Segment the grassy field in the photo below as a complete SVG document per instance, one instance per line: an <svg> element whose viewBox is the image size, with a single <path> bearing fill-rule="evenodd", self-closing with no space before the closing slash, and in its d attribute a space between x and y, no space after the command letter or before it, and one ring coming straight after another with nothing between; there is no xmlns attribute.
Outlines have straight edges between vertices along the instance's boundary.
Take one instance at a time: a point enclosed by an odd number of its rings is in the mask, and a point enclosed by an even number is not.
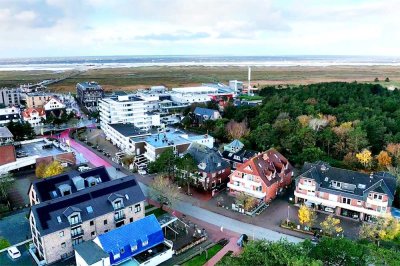
<svg viewBox="0 0 400 266"><path fill-rule="evenodd" d="M195 257L188 261L183 264L183 266L199 266L203 265L216 254L223 248L222 245L218 244L215 245L209 249L208 250L208 258L206 261L206 255L204 251L201 255L199 255L195 256Z"/></svg>
<svg viewBox="0 0 400 266"><path fill-rule="evenodd" d="M196 85L209 82L226 82L231 79L236 79L245 81L247 78L247 67L222 67L182 66L180 67L148 67L126 68L92 69L86 71L79 74L72 71L63 72L41 71L0 71L0 87L7 86L13 86L29 82L33 83L47 79L52 79L59 78L71 75L73 77L68 78L61 82L50 86L51 91L67 92L75 90L75 83L82 81L98 81L107 91L116 90L132 91L141 88L145 88L154 85L164 85L168 87L176 87L188 85ZM377 77L382 81L388 76L391 80L390 84L400 87L400 72L397 67L389 66L344 66L312 67L295 66L291 67L252 67L252 85L260 86L267 85L290 84L306 84L319 82L340 81L345 81L372 82ZM389 84L382 82L385 86Z"/></svg>

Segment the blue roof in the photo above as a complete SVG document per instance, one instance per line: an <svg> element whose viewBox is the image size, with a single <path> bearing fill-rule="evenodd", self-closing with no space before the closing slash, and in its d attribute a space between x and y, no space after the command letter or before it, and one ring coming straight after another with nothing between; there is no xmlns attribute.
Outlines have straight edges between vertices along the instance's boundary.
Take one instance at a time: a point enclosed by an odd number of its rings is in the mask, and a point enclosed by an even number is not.
<svg viewBox="0 0 400 266"><path fill-rule="evenodd" d="M205 108L200 107L196 107L194 111L194 112L196 115L200 115L204 116L213 117L215 112L219 112L217 110Z"/></svg>
<svg viewBox="0 0 400 266"><path fill-rule="evenodd" d="M98 236L98 240L99 240L103 250L110 254L110 264L118 263L149 249L164 242L164 237L162 229L154 214L152 214L134 222L115 229L107 233ZM120 258L114 261L114 254L118 253L120 254ZM137 246L136 250L132 252L131 246ZM148 241L147 245L143 246L143 241ZM121 255L121 248L125 251Z"/></svg>
<svg viewBox="0 0 400 266"><path fill-rule="evenodd" d="M232 150L230 151L235 152L241 150L244 146L244 144L238 140L236 139L234 140L229 144L224 147L225 150Z"/></svg>

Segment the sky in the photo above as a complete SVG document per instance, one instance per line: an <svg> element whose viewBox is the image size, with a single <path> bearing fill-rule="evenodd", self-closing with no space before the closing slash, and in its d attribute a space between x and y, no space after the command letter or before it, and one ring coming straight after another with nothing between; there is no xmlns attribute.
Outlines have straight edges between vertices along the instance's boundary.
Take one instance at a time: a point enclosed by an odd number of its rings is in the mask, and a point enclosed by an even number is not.
<svg viewBox="0 0 400 266"><path fill-rule="evenodd" d="M400 18L398 11L400 0L269 0L0 0L0 58L21 57L124 55L352 55L400 56L400 36L399 32Z"/></svg>

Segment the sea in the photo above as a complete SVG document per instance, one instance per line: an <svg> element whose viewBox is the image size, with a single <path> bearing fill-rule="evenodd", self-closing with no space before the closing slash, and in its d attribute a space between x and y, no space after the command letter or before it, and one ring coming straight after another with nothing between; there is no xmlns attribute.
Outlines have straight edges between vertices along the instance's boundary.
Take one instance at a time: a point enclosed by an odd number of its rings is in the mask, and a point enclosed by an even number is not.
<svg viewBox="0 0 400 266"><path fill-rule="evenodd" d="M400 57L358 56L274 56L210 56L188 55L155 55L153 56L86 56L72 57L10 58L0 59L0 71L19 71L42 70L59 71L74 70L83 70L93 68L122 68L152 66L274 66L278 67L291 66L373 66L377 65L400 66Z"/></svg>

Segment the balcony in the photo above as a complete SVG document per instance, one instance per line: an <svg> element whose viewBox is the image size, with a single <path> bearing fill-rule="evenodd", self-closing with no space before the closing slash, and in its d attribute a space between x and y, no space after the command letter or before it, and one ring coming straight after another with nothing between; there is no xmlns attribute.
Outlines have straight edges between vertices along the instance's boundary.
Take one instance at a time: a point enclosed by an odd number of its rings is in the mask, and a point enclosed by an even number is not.
<svg viewBox="0 0 400 266"><path fill-rule="evenodd" d="M117 214L119 215L114 215L114 221L117 222L123 221L125 218L126 217L125 214Z"/></svg>
<svg viewBox="0 0 400 266"><path fill-rule="evenodd" d="M241 178L233 175L232 174L230 178L234 181L242 182L248 185L256 186L257 187L262 186L262 183L260 182L250 180L246 178Z"/></svg>
<svg viewBox="0 0 400 266"><path fill-rule="evenodd" d="M240 186L233 185L235 184L228 183L228 188L235 191L243 192L250 195L251 196L255 197L260 199L265 197L266 195L267 194L261 191L258 191L247 188L244 187L239 185Z"/></svg>
<svg viewBox="0 0 400 266"><path fill-rule="evenodd" d="M71 237L74 238L79 237L84 235L84 230L80 229L82 230L77 230L76 232L72 231L71 232Z"/></svg>
<svg viewBox="0 0 400 266"><path fill-rule="evenodd" d="M73 227L78 226L82 224L82 220L80 218L79 220L71 221L70 222L70 227Z"/></svg>
<svg viewBox="0 0 400 266"><path fill-rule="evenodd" d="M384 201L377 199L372 199L368 197L366 203L372 205L383 207L387 207L388 205L388 201Z"/></svg>
<svg viewBox="0 0 400 266"><path fill-rule="evenodd" d="M302 185L299 181L298 185L298 189L299 188L303 190L314 191L316 190L316 186L315 185L307 184L309 183L303 184Z"/></svg>

